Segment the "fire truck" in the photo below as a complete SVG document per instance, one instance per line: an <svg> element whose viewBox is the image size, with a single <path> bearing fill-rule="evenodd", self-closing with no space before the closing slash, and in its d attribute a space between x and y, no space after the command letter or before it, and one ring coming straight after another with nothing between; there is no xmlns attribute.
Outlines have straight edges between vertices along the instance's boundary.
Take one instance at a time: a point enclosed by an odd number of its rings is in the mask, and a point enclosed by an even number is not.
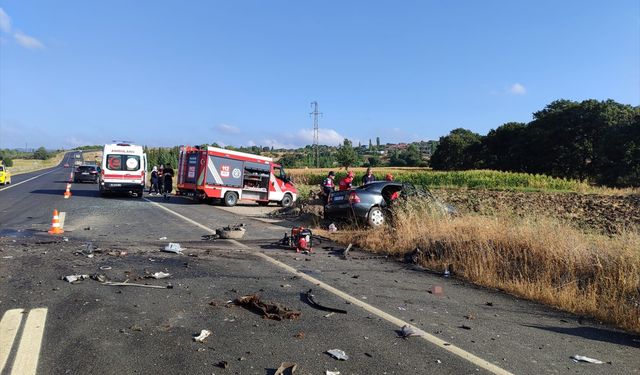
<svg viewBox="0 0 640 375"><path fill-rule="evenodd" d="M298 194L297 190L285 173L284 169L281 165L274 163L273 158L214 147L202 147L180 146L177 180L177 194L193 198L201 201L210 199L221 200L227 206L233 206L240 200L251 200L265 206L271 202L277 202L284 207L289 207L295 202Z"/></svg>

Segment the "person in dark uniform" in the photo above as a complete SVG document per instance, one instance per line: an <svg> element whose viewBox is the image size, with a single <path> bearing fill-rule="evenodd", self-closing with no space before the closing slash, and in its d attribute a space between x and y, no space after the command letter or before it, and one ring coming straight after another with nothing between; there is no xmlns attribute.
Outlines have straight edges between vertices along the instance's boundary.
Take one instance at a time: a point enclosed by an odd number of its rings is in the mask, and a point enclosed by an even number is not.
<svg viewBox="0 0 640 375"><path fill-rule="evenodd" d="M173 188L173 182L174 172L170 164L168 164L164 167L163 174L163 184L164 198L165 200L169 200L171 192L172 192Z"/></svg>
<svg viewBox="0 0 640 375"><path fill-rule="evenodd" d="M373 182L376 181L376 177L374 176L370 167L368 167L366 173L362 179L362 184L365 185Z"/></svg>

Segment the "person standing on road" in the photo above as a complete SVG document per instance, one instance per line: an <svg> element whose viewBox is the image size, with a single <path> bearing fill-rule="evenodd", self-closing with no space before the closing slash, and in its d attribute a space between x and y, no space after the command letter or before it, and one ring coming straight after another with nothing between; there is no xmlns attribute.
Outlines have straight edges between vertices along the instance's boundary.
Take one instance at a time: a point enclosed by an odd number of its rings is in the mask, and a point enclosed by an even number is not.
<svg viewBox="0 0 640 375"><path fill-rule="evenodd" d="M153 166L153 168L151 174L150 186L149 190L149 194L152 194L153 191L155 195L159 195L159 187L158 189L159 181L159 175L157 166Z"/></svg>
<svg viewBox="0 0 640 375"><path fill-rule="evenodd" d="M325 205L326 203L327 205L330 194L334 191L335 187L334 179L336 174L332 171L330 171L327 176L323 181L321 185L322 191L324 195Z"/></svg>
<svg viewBox="0 0 640 375"><path fill-rule="evenodd" d="M366 172L362 179L362 184L365 185L373 182L377 180L376 179L372 172L371 168L369 167Z"/></svg>
<svg viewBox="0 0 640 375"><path fill-rule="evenodd" d="M164 176L163 180L164 196L164 200L169 200L170 198L169 194L170 195L173 189L173 182L174 172L170 164L168 164L164 167L163 172Z"/></svg>
<svg viewBox="0 0 640 375"><path fill-rule="evenodd" d="M161 163L158 169L159 183L159 194L163 194L164 192L164 165L162 164Z"/></svg>
<svg viewBox="0 0 640 375"><path fill-rule="evenodd" d="M352 171L349 171L346 177L342 179L339 183L339 190L341 191L345 190L349 190L352 188L352 184L354 175Z"/></svg>

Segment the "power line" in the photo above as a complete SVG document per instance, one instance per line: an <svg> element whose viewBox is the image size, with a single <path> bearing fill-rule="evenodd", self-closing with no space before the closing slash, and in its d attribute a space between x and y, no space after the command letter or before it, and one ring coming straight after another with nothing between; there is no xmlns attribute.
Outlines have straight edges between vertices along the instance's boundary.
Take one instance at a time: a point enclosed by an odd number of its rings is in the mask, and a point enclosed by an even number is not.
<svg viewBox="0 0 640 375"><path fill-rule="evenodd" d="M322 116L322 113L318 111L319 106L317 101L312 101L311 106L315 110L309 114L313 116L314 123L313 138L313 142L315 158L315 165L317 169L319 166L319 153L318 149L319 137L319 124L318 122L319 116Z"/></svg>

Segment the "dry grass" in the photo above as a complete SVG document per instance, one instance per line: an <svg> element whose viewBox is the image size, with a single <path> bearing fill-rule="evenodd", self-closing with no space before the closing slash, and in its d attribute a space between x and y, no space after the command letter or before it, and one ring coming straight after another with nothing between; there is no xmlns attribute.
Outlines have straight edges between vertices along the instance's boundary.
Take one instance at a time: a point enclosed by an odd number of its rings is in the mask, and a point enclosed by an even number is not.
<svg viewBox="0 0 640 375"><path fill-rule="evenodd" d="M418 261L427 268L440 272L448 268L457 276L486 287L497 288L518 296L536 301L584 316L589 316L631 331L640 332L640 233L628 232L612 237L584 233L564 223L544 217L531 217L527 218L467 216L447 218L420 205L410 202L395 211L393 225L373 232L342 232L334 234L339 242L356 244L361 247L377 252L404 255L419 247L423 252Z"/></svg>
<svg viewBox="0 0 640 375"><path fill-rule="evenodd" d="M36 171L53 167L58 165L62 160L66 152L62 152L57 154L53 157L49 159L45 160L21 159L14 159L12 167L8 168L13 175L17 175Z"/></svg>

